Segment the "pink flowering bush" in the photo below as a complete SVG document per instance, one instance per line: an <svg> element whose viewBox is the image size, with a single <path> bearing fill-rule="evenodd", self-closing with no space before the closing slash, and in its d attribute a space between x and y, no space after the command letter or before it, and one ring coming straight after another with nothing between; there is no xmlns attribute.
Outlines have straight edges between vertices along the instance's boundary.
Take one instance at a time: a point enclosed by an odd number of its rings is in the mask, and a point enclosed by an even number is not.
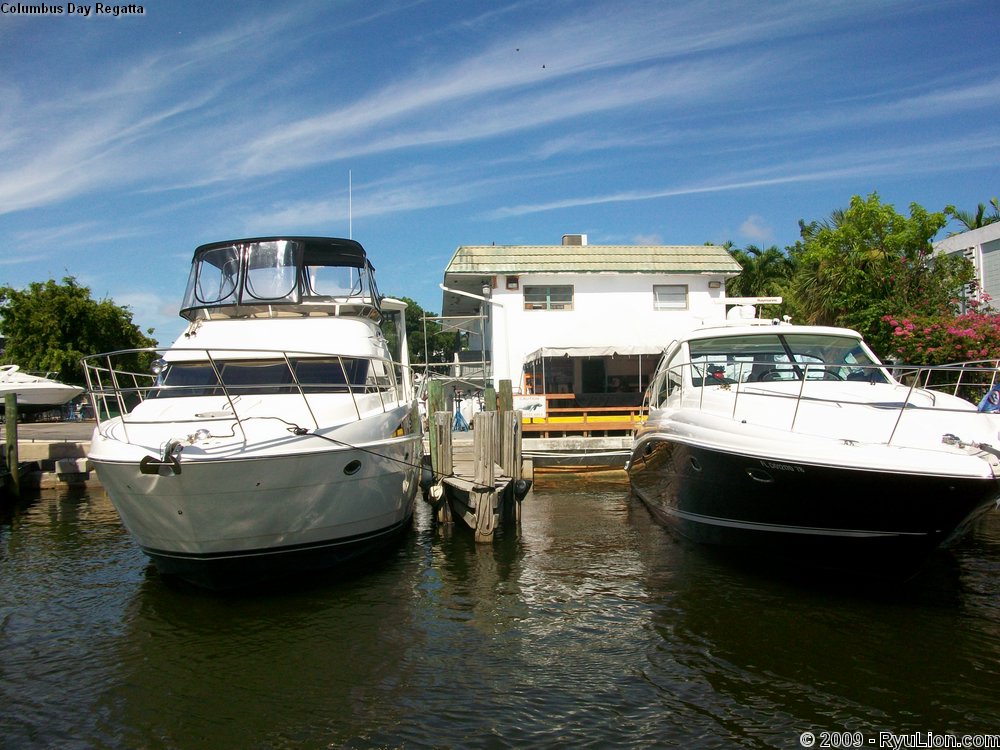
<svg viewBox="0 0 1000 750"><path fill-rule="evenodd" d="M989 305L989 298L984 295L968 305L968 311L960 314L951 313L944 309L936 311L924 311L906 316L885 315L882 320L891 328L892 354L905 364L934 365L981 359L1000 359L1000 317Z"/></svg>

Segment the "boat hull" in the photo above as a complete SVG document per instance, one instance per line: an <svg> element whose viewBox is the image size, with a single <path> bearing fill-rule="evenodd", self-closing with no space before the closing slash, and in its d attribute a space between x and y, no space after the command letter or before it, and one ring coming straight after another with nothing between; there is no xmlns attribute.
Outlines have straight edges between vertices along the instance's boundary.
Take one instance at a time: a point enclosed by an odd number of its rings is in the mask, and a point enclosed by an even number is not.
<svg viewBox="0 0 1000 750"><path fill-rule="evenodd" d="M29 383L18 385L12 385L0 387L0 414L5 413L5 399L8 394L16 395L17 399L17 408L20 413L34 413L59 408L83 393L83 388L55 383L49 385Z"/></svg>
<svg viewBox="0 0 1000 750"><path fill-rule="evenodd" d="M698 542L733 547L829 569L898 574L913 572L932 550L959 535L980 514L996 505L1000 484L993 476L961 477L843 467L794 460L766 458L700 446L672 438L652 436L637 444L627 469L633 490L661 523Z"/></svg>
<svg viewBox="0 0 1000 750"><path fill-rule="evenodd" d="M91 461L127 529L163 575L176 576L213 589L251 584L266 578L341 565L382 548L394 541L411 522L419 480L422 448L419 436L405 436L357 446L332 446L330 450L238 458L179 461L175 469L166 464L151 474L136 461L108 460L92 448Z"/></svg>

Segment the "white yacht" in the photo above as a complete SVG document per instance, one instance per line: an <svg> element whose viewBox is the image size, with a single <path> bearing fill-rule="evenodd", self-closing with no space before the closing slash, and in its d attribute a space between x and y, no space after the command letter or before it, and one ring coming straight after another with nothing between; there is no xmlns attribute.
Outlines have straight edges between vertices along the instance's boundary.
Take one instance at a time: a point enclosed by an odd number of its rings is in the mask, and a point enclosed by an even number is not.
<svg viewBox="0 0 1000 750"><path fill-rule="evenodd" d="M82 387L65 384L46 376L23 372L16 363L0 366L0 414L4 411L5 397L9 394L14 394L17 398L18 411L25 413L43 411L60 407L85 392Z"/></svg>
<svg viewBox="0 0 1000 750"><path fill-rule="evenodd" d="M648 418L636 433L627 469L633 490L660 521L699 542L745 548L757 555L778 556L811 566L876 574L913 572L930 551L960 534L972 520L996 505L1000 494L1000 419L990 398L1000 390L996 361L893 372L884 366L854 330L753 320L695 330L668 345L647 393Z"/></svg>
<svg viewBox="0 0 1000 750"><path fill-rule="evenodd" d="M421 471L422 435L407 354L403 302L378 296L373 268L362 246L354 240L293 236L245 239L207 244L196 249L180 315L190 322L169 349L116 352L88 357L83 362L98 421L89 454L98 476L126 526L159 571L211 587L230 587L285 573L329 567L384 547L410 525ZM397 318L397 328L386 337L386 316Z"/></svg>

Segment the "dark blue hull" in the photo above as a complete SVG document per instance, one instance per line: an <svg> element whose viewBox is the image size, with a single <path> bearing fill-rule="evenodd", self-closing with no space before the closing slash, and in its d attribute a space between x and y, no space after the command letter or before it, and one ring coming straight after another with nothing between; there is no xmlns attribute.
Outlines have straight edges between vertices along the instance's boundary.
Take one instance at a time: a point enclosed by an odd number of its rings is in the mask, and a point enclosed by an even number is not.
<svg viewBox="0 0 1000 750"><path fill-rule="evenodd" d="M627 469L633 490L659 521L697 542L738 548L829 569L893 573L912 572L937 547L960 534L978 515L995 506L1000 493L1000 484L994 479L940 477L851 469L763 459L654 438L638 446Z"/></svg>

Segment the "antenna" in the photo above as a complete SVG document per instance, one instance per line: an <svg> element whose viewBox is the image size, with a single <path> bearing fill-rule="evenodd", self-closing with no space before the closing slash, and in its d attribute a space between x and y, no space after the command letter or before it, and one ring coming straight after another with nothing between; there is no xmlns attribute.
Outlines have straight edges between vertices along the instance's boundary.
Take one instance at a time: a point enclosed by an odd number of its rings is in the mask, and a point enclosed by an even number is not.
<svg viewBox="0 0 1000 750"><path fill-rule="evenodd" d="M349 239L353 239L353 231L352 208L352 172L353 171L349 170Z"/></svg>

